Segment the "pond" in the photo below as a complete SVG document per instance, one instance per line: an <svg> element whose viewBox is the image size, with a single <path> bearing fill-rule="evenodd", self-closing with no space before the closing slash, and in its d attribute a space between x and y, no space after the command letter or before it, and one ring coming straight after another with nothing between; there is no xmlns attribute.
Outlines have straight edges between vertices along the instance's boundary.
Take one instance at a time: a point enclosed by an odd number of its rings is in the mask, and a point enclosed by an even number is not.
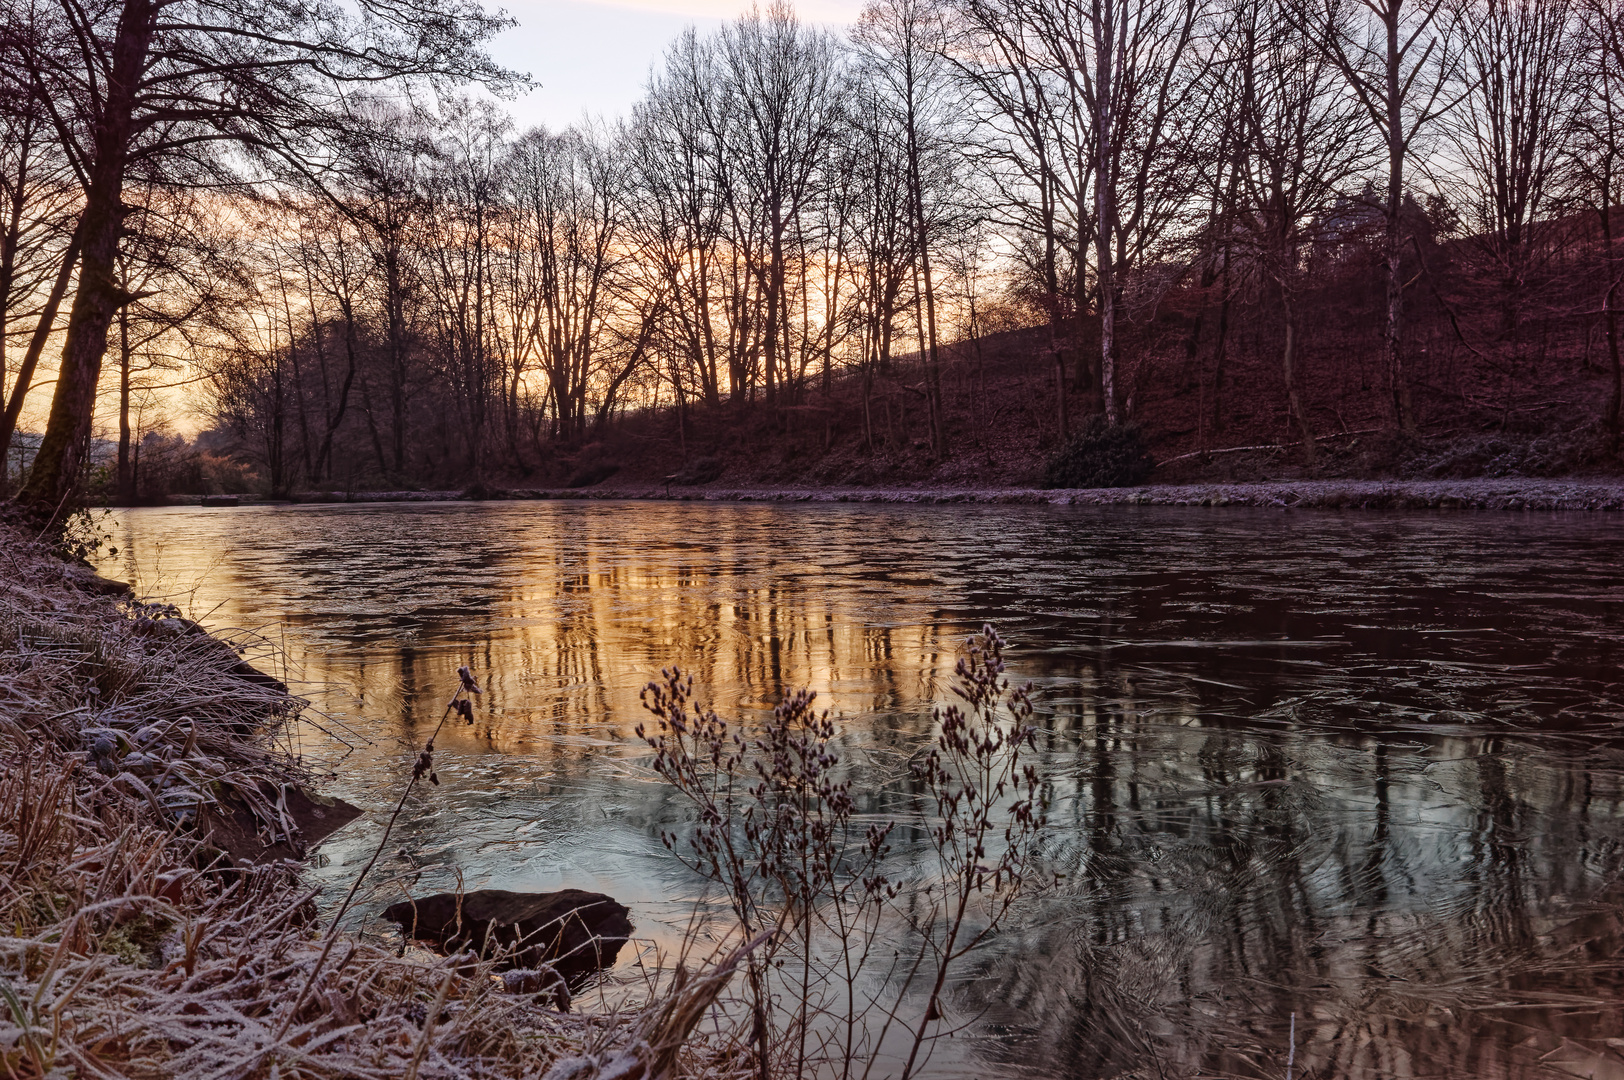
<svg viewBox="0 0 1624 1080"><path fill-rule="evenodd" d="M681 939L706 891L660 841L685 813L635 737L642 687L666 665L682 665L723 717L761 716L790 688L814 689L866 783L882 787L927 737L963 638L990 621L1010 644L1011 674L1033 684L1060 884L1029 896L1006 931L966 959L951 1005L968 1026L932 1059L933 1075L1230 1076L1295 1076L1620 1076L1624 1071L1624 584L1618 555L1624 524L1610 515L1322 512L1195 508L537 502L141 509L115 512L109 573L217 628L250 628L277 646L273 665L315 704L291 737L325 789L372 811L324 847L315 874L333 903L369 853L465 663L482 683L474 724L449 727L436 746L440 785L411 800L363 916L403 895L456 887L601 889L630 906L639 937L668 948Z"/></svg>

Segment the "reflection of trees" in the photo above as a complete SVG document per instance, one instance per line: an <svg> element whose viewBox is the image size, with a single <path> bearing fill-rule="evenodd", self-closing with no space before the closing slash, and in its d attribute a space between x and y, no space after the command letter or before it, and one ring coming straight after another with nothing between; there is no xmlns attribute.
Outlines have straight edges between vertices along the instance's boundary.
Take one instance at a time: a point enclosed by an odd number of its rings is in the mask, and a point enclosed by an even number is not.
<svg viewBox="0 0 1624 1080"><path fill-rule="evenodd" d="M318 522L325 534L272 550L256 544L233 553L213 583L226 602L217 614L226 621L269 591L292 595L281 614L294 664L312 685L341 687L356 704L333 707L364 716L375 732L412 739L421 723L438 721L438 686L453 683L456 666L468 661L490 681L474 727L450 734L485 751L525 754L544 769L586 769L602 750L574 737L624 741L642 716L637 693L660 668L675 662L692 672L720 710L735 713L769 709L786 687L815 686L822 704L852 719L854 737L891 746L910 736L952 663L956 629L937 625L924 605L884 607L879 625L844 592L807 587L811 568L792 549L775 556L774 521L742 511L715 513L691 536L647 532L621 507L555 512L538 507L536 527L494 535L463 513L428 512L410 522L415 536L375 535L379 517L341 512ZM866 554L835 544L820 557L838 565L856 565Z"/></svg>
<svg viewBox="0 0 1624 1080"><path fill-rule="evenodd" d="M1298 1076L1366 1077L1417 1075L1487 1077L1547 1075L1539 1055L1602 1055L1624 1016L1624 920L1610 895L1621 869L1617 832L1586 827L1594 808L1585 783L1596 762L1533 757L1528 743L1492 739L1436 740L1424 758L1383 739L1313 740L1303 735L1124 725L1096 703L1094 724L1073 742L1054 818L1078 825L1064 855L1077 877L1033 919L1028 936L986 957L962 998L1002 1038L983 1049L1055 1077L1277 1075L1284 1069L1289 1013L1297 1012ZM1619 761L1608 761L1614 799Z"/></svg>

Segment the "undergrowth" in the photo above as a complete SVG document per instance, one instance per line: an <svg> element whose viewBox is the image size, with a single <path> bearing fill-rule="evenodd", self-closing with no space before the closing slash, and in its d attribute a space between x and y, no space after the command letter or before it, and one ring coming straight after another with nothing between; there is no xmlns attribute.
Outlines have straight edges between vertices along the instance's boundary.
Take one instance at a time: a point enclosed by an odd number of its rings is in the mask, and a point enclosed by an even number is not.
<svg viewBox="0 0 1624 1080"><path fill-rule="evenodd" d="M655 721L637 729L654 753L653 766L694 808L693 827L665 835L666 846L724 889L741 939L762 942L747 958L740 1010L747 1019L755 1077L912 1077L922 1068L937 1040L958 1031L971 1018L950 1016L948 986L954 964L999 931L1017 899L1035 881L1046 824L1038 772L1028 759L1035 737L1029 693L1004 676L1003 642L989 625L968 641L956 665L952 691L957 700L934 713L935 740L912 759L890 814L881 812L871 791L860 809L851 770L842 763L838 728L806 690L787 696L759 729L730 722L695 704L691 679L674 667L644 689L643 700ZM890 838L900 827L924 835L935 857L924 865L891 869Z"/></svg>
<svg viewBox="0 0 1624 1080"><path fill-rule="evenodd" d="M1139 428L1134 425L1109 425L1101 414L1087 418L1081 429L1046 464L1041 485L1048 489L1067 488L1086 489L1136 486L1147 482L1154 467Z"/></svg>

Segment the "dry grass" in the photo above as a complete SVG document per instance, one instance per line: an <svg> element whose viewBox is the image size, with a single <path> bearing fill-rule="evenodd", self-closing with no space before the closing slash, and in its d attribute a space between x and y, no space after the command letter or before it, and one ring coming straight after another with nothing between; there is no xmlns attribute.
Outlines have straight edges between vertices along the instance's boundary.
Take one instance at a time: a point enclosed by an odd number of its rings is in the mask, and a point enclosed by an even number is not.
<svg viewBox="0 0 1624 1080"><path fill-rule="evenodd" d="M277 793L303 778L278 739L303 703L235 671L239 658L204 636L175 632L161 612L108 595L88 572L58 559L25 532L0 523L0 1077L333 1078L536 1077L562 1061L572 1075L592 1076L611 1063L628 1077L671 1075L680 1059L691 1070L724 1076L731 1040L722 1024L709 1041L689 1037L732 973L729 961L668 991L640 1012L609 1016L561 1014L503 990L488 964L464 956L422 962L347 936L321 965L323 934L297 862L237 867L192 833L200 808L227 798L247 802L265 841L304 846Z"/></svg>

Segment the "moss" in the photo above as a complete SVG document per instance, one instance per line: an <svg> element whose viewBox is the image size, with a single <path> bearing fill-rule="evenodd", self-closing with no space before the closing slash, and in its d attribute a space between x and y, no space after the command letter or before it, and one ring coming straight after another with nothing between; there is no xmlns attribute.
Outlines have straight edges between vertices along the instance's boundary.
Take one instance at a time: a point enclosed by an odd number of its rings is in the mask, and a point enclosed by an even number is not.
<svg viewBox="0 0 1624 1080"><path fill-rule="evenodd" d="M161 943L172 928L172 922L144 913L116 926L100 937L99 950L131 966L146 968L155 967L161 959Z"/></svg>

